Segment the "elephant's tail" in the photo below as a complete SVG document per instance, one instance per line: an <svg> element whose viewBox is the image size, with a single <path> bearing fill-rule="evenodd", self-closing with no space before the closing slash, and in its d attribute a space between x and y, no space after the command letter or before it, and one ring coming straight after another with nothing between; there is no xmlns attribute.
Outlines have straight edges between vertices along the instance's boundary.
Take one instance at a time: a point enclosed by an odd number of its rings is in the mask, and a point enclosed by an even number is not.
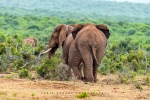
<svg viewBox="0 0 150 100"><path fill-rule="evenodd" d="M96 63L96 65L99 65L96 55L96 48L92 47L92 51L94 59Z"/></svg>

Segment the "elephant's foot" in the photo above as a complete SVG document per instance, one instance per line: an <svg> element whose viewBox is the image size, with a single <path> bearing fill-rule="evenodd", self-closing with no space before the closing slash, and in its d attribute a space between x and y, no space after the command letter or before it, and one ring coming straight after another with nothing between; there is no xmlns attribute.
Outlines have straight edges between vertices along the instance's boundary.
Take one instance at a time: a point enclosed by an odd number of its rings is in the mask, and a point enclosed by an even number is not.
<svg viewBox="0 0 150 100"><path fill-rule="evenodd" d="M82 77L79 75L73 75L72 77L77 80L82 80Z"/></svg>
<svg viewBox="0 0 150 100"><path fill-rule="evenodd" d="M95 83L100 80L97 79L93 81L95 82L93 83Z"/></svg>
<svg viewBox="0 0 150 100"><path fill-rule="evenodd" d="M91 82L85 81L84 84L89 84L93 86L94 86L94 82Z"/></svg>
<svg viewBox="0 0 150 100"><path fill-rule="evenodd" d="M92 76L87 76L87 80L86 78L87 82L94 83L94 77Z"/></svg>
<svg viewBox="0 0 150 100"><path fill-rule="evenodd" d="M86 81L88 79L85 77L81 77L81 80Z"/></svg>
<svg viewBox="0 0 150 100"><path fill-rule="evenodd" d="M94 80L89 80L86 78L84 78L83 81L85 84L91 83L95 83Z"/></svg>

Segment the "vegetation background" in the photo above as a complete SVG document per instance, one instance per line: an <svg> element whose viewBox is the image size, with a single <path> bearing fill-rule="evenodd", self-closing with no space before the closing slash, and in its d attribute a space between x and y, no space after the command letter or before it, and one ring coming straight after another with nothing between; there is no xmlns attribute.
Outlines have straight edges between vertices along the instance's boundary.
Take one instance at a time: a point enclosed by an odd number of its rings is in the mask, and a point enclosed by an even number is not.
<svg viewBox="0 0 150 100"><path fill-rule="evenodd" d="M24 1L16 0L1 0L0 5L0 72L12 71L16 72L18 70L25 73L28 71L25 69L32 70L36 70L39 75L45 78L54 79L58 76L55 69L56 69L60 62L62 62L60 49L56 54L51 60L47 60L46 56L39 57L39 53L47 49L49 40L53 29L60 24L66 24L89 23L100 24L102 23L108 25L111 35L108 41L108 45L106 49L106 54L99 68L99 73L103 74L116 73L120 73L123 75L122 79L126 75L128 75L127 78L133 77L138 74L150 74L150 3L141 3L121 2L98 0L35 0L22 0ZM27 37L36 37L38 40L38 46L31 49L30 46L25 46L22 42L22 40ZM123 82L128 82L126 78ZM52 73L55 76L51 76Z"/></svg>

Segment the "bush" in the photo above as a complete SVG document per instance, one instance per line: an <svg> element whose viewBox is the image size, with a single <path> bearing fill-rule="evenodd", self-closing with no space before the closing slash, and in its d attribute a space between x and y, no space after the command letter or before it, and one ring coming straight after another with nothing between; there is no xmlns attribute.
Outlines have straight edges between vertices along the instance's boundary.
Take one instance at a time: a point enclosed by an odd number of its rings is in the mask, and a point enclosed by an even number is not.
<svg viewBox="0 0 150 100"><path fill-rule="evenodd" d="M27 69L22 69L20 72L19 77L22 78L26 78L30 77L29 72Z"/></svg>
<svg viewBox="0 0 150 100"><path fill-rule="evenodd" d="M57 76L56 69L58 65L62 60L57 58L54 56L53 57L52 56L50 60L47 58L44 60L43 61L41 65L41 67L40 65L37 69L37 74L46 79L52 79L52 80Z"/></svg>
<svg viewBox="0 0 150 100"><path fill-rule="evenodd" d="M144 83L142 84L150 86L150 79L148 75L147 77L143 79Z"/></svg>
<svg viewBox="0 0 150 100"><path fill-rule="evenodd" d="M135 29L131 29L128 31L128 35L133 35L137 32L136 31Z"/></svg>
<svg viewBox="0 0 150 100"><path fill-rule="evenodd" d="M145 47L146 50L149 51L150 51L150 44L146 44Z"/></svg>
<svg viewBox="0 0 150 100"><path fill-rule="evenodd" d="M4 43L0 43L0 55L4 54L5 52L6 54L5 45L6 47L6 43L2 42Z"/></svg>
<svg viewBox="0 0 150 100"><path fill-rule="evenodd" d="M79 98L85 98L89 97L89 94L85 92L79 94L77 94L76 97Z"/></svg>
<svg viewBox="0 0 150 100"><path fill-rule="evenodd" d="M40 27L36 25L32 25L27 28L28 29L35 29L40 30Z"/></svg>
<svg viewBox="0 0 150 100"><path fill-rule="evenodd" d="M139 84L135 84L135 88L140 90L140 93L143 89Z"/></svg>
<svg viewBox="0 0 150 100"><path fill-rule="evenodd" d="M0 43L5 41L5 36L2 34L0 34Z"/></svg>
<svg viewBox="0 0 150 100"><path fill-rule="evenodd" d="M120 73L119 76L119 80L118 78L119 83L122 83L127 84L131 82L135 79L136 73L135 72L127 71L129 72Z"/></svg>
<svg viewBox="0 0 150 100"><path fill-rule="evenodd" d="M42 45L39 46L34 48L34 54L37 55L39 54L42 49L44 49L44 46Z"/></svg>
<svg viewBox="0 0 150 100"><path fill-rule="evenodd" d="M1 55L0 58L0 72L3 72L8 70L9 69L9 65L11 62L10 57L9 59L7 55Z"/></svg>
<svg viewBox="0 0 150 100"><path fill-rule="evenodd" d="M57 76L56 79L60 81L68 81L69 80L68 73L69 66L65 64L61 63L57 66L56 71Z"/></svg>
<svg viewBox="0 0 150 100"><path fill-rule="evenodd" d="M18 59L16 60L15 60L13 64L15 65L13 66L17 68L14 69L21 69L19 68L23 66L23 60L19 59Z"/></svg>

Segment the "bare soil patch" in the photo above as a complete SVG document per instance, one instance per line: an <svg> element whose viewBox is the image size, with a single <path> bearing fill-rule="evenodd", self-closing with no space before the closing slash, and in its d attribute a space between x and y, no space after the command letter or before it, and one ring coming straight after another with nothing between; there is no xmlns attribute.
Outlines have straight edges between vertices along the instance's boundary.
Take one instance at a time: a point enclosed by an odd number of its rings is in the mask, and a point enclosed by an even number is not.
<svg viewBox="0 0 150 100"><path fill-rule="evenodd" d="M78 81L74 83L74 81L53 81L36 78L34 80L28 79L19 79L14 73L13 75L9 73L4 73L0 74L0 100L80 100L80 98L76 98L76 95L80 93L86 92L90 95L89 96L88 98L84 98L84 100L150 100L150 87L146 85L141 85L143 89L141 92L139 89L135 88L135 83L127 84L116 84L115 81L117 81L117 75L105 75L107 76L102 75L98 75L98 77L99 81L93 85L94 84L88 83L90 84L85 84L81 81ZM140 82L143 76L139 76L141 77L137 77L137 80Z"/></svg>

